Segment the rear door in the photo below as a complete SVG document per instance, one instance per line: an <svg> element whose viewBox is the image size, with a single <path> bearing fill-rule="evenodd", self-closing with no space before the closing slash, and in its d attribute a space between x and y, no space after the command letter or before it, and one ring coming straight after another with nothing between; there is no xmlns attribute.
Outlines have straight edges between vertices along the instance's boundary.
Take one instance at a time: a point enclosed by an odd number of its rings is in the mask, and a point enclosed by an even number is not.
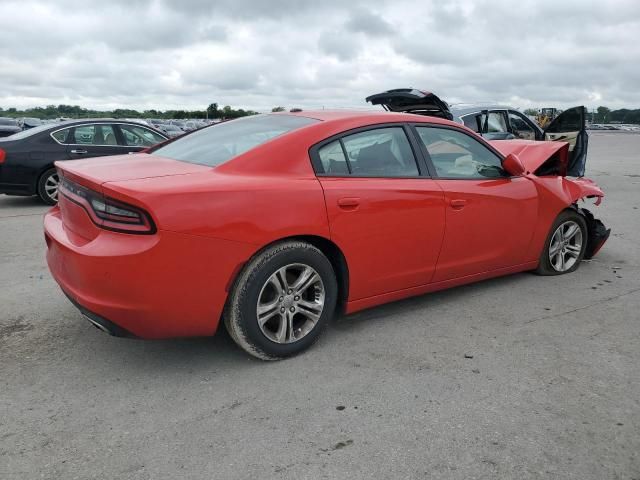
<svg viewBox="0 0 640 480"><path fill-rule="evenodd" d="M588 134L586 130L586 110L584 106L579 106L566 110L554 119L544 130L544 136L545 140L554 141L563 141L569 143L569 158L567 175L572 176L580 177L584 175L588 145Z"/></svg>
<svg viewBox="0 0 640 480"><path fill-rule="evenodd" d="M443 192L436 182L428 176L415 139L408 136L408 127L394 124L360 129L331 138L312 148L311 153L316 173L324 191L328 217L332 238L340 247L349 261L350 289L349 300L355 300L426 284L433 276L444 233L444 213Z"/></svg>
<svg viewBox="0 0 640 480"><path fill-rule="evenodd" d="M97 123L93 124L82 124L71 127L67 147L68 159L74 159L113 155L125 153L118 140L118 135L115 125L108 123Z"/></svg>
<svg viewBox="0 0 640 480"><path fill-rule="evenodd" d="M443 281L518 265L525 262L528 249L537 221L537 191L533 182L524 177L509 177L501 167L501 158L498 154L467 132L452 127L415 125L416 131L425 148L437 182L444 192L446 211L446 230L433 282Z"/></svg>

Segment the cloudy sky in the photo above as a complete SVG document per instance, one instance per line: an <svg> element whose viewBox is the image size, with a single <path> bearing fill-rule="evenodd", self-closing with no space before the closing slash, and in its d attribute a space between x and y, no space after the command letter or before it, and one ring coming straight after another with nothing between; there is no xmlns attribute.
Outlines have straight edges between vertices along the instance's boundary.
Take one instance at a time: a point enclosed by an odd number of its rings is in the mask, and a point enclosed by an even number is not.
<svg viewBox="0 0 640 480"><path fill-rule="evenodd" d="M341 0L105 0L99 3L83 0L0 0L0 106L4 108L66 103L101 109L122 108L204 108L211 102L265 111L276 105L310 108L363 107L366 95L392 88L413 87L431 90L449 102L500 101L519 107L542 106L605 105L615 108L640 106L640 1L540 0L409 1Z"/></svg>

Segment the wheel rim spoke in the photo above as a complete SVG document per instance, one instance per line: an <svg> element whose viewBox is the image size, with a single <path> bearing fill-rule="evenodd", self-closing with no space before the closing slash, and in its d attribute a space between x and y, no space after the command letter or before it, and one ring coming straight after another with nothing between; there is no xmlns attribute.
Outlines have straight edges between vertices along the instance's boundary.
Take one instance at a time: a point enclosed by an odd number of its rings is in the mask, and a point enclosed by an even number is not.
<svg viewBox="0 0 640 480"><path fill-rule="evenodd" d="M279 287L279 292L286 292L289 288L286 273L288 267L283 267L276 272L272 277L276 283Z"/></svg>
<svg viewBox="0 0 640 480"><path fill-rule="evenodd" d="M257 310L259 323L261 326L275 315L280 314L279 307L279 302L277 300L267 304L259 304Z"/></svg>
<svg viewBox="0 0 640 480"><path fill-rule="evenodd" d="M574 257L578 257L581 251L581 247L576 245L568 245L566 248L568 253L572 256Z"/></svg>
<svg viewBox="0 0 640 480"><path fill-rule="evenodd" d="M549 252L549 253L551 257L555 257L561 250L562 246L561 242L558 241L550 247Z"/></svg>
<svg viewBox="0 0 640 480"><path fill-rule="evenodd" d="M572 225L569 225L563 235L564 240L567 241L571 240L576 234L579 230L579 228L577 224L573 223Z"/></svg>
<svg viewBox="0 0 640 480"><path fill-rule="evenodd" d="M315 322L319 320L323 307L323 305L312 302L306 301L298 301L298 308L301 314L305 316Z"/></svg>
<svg viewBox="0 0 640 480"><path fill-rule="evenodd" d="M318 274L312 269L309 267L304 269L297 280L292 286L292 289L299 294L305 292L312 284L316 282L319 278Z"/></svg>

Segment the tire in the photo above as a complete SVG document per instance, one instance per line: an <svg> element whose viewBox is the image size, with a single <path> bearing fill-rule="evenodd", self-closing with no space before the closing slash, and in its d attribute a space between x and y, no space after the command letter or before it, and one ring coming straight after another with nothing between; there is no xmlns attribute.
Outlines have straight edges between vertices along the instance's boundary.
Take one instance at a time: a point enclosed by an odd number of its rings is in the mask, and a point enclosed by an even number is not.
<svg viewBox="0 0 640 480"><path fill-rule="evenodd" d="M50 168L43 173L38 180L37 189L37 195L46 205L53 205L57 204L58 190L57 186L59 180L57 172L55 168Z"/></svg>
<svg viewBox="0 0 640 480"><path fill-rule="evenodd" d="M566 274L575 271L584 257L588 240L587 226L583 216L574 210L565 210L557 217L552 226L539 260L539 265L535 273L546 276ZM564 238L567 233L573 236L569 238ZM577 226L579 230L575 231L571 228Z"/></svg>
<svg viewBox="0 0 640 480"><path fill-rule="evenodd" d="M299 241L288 241L266 248L250 260L238 277L230 294L224 311L224 321L229 334L238 345L254 357L265 360L276 360L295 355L305 350L315 343L334 315L337 298L337 284L334 271L330 262L319 249L307 243ZM259 307L262 311L260 319L258 312ZM283 288L283 274L286 284Z"/></svg>

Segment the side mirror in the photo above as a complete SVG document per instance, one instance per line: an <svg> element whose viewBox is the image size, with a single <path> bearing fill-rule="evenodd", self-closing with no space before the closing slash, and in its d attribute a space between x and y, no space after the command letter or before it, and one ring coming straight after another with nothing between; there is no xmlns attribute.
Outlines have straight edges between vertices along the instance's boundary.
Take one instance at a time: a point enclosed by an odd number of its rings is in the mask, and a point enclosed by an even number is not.
<svg viewBox="0 0 640 480"><path fill-rule="evenodd" d="M514 176L520 176L524 174L526 170L523 164L516 154L510 153L504 159L502 163L503 168L509 175Z"/></svg>

